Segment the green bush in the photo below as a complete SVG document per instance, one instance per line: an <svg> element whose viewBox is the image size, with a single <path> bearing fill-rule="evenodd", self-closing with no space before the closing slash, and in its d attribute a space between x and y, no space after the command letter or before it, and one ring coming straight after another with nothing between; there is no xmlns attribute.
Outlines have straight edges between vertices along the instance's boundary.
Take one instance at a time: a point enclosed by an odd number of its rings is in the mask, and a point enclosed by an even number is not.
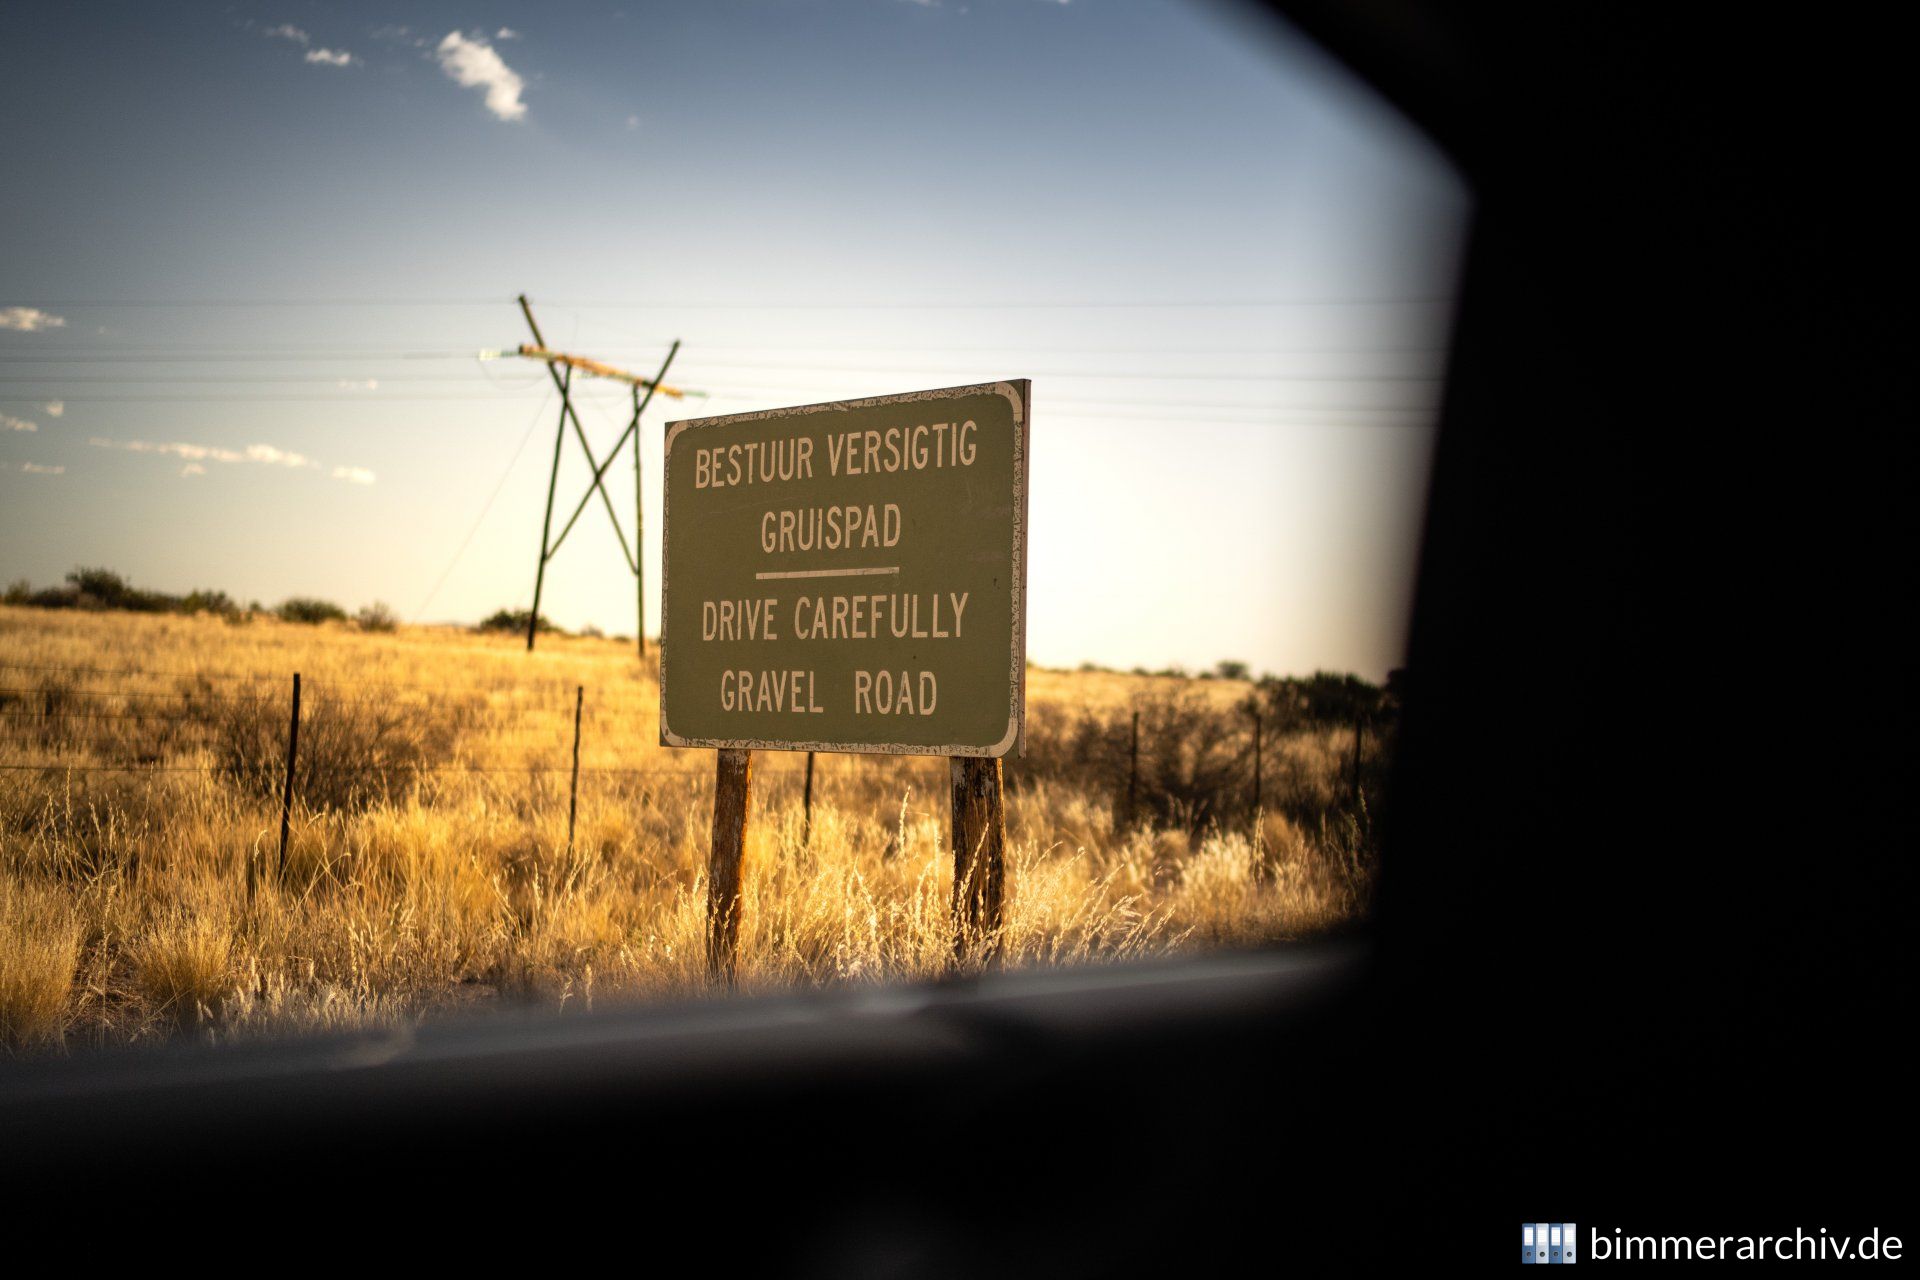
<svg viewBox="0 0 1920 1280"><path fill-rule="evenodd" d="M345 621L348 615L339 605L322 599L305 597L291 597L280 604L275 611L278 617L284 621L311 625L334 621Z"/></svg>
<svg viewBox="0 0 1920 1280"><path fill-rule="evenodd" d="M184 597L136 588L118 573L100 567L80 567L67 574L65 585L34 590L24 578L8 586L5 602L43 608L197 614L211 613L231 621L239 618L243 610L223 591L197 588Z"/></svg>
<svg viewBox="0 0 1920 1280"><path fill-rule="evenodd" d="M378 633L390 633L396 631L399 624L399 618L395 611L385 603L377 601L362 608L355 618L356 625L363 631Z"/></svg>
<svg viewBox="0 0 1920 1280"><path fill-rule="evenodd" d="M527 629L530 611L525 609L500 609L478 624L477 630L484 632L524 633ZM538 618L537 629L539 633L565 633L544 615Z"/></svg>
<svg viewBox="0 0 1920 1280"><path fill-rule="evenodd" d="M1380 722L1393 709L1388 691L1355 675L1320 671L1308 677L1264 678L1252 698L1268 722L1280 731L1308 727L1350 727L1357 723L1372 725Z"/></svg>
<svg viewBox="0 0 1920 1280"><path fill-rule="evenodd" d="M210 613L228 620L235 620L243 613L237 603L224 591L195 589L180 602L179 611L190 614Z"/></svg>

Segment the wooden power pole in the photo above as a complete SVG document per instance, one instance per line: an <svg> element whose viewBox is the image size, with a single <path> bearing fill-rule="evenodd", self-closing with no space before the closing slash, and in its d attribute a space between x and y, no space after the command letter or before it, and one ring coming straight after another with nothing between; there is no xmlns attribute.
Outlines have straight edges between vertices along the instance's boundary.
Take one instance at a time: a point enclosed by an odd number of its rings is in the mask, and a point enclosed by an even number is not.
<svg viewBox="0 0 1920 1280"><path fill-rule="evenodd" d="M642 528L643 499L639 421L656 392L675 398L705 394L663 383L681 343L675 339L655 378L648 379L583 356L551 350L546 344L525 294L517 299L535 343L520 345L510 354L543 362L560 396L561 404L540 545L533 602L528 623L527 650L535 648L546 566L558 551L596 491L600 495L627 563L637 582L637 647L642 659L646 652ZM628 425L602 462L595 455L570 396L574 372L624 382L631 387L633 409ZM551 533L560 462L569 424L593 472L590 484L556 537ZM631 436L636 489L634 546L630 550L617 511L603 482L606 472Z"/></svg>

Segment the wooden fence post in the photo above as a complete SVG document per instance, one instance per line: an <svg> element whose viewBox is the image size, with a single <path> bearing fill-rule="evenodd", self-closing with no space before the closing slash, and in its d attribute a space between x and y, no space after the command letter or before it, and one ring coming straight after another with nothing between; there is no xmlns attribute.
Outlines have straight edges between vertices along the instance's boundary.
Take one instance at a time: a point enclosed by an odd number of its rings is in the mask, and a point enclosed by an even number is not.
<svg viewBox="0 0 1920 1280"><path fill-rule="evenodd" d="M290 725L279 842L278 877L284 880L290 831L290 818L294 792L298 732L300 720L301 688L301 675L297 671L293 676Z"/></svg>
<svg viewBox="0 0 1920 1280"><path fill-rule="evenodd" d="M955 863L952 904L955 956L960 959L977 952L983 961L990 961L998 955L1004 891L1004 855L1005 841L1001 762L998 758L952 757L951 762L951 835Z"/></svg>
<svg viewBox="0 0 1920 1280"><path fill-rule="evenodd" d="M1253 740L1254 758L1252 796L1254 823L1257 830L1262 802L1262 720L1257 704L1251 711L1253 722Z"/></svg>
<svg viewBox="0 0 1920 1280"><path fill-rule="evenodd" d="M1129 770L1125 822L1126 827L1130 829L1135 824L1136 815L1139 733L1139 713L1137 709L1132 712L1129 760Z"/></svg>
<svg viewBox="0 0 1920 1280"><path fill-rule="evenodd" d="M742 898L744 847L750 804L751 753L746 749L722 749L718 751L710 858L708 904L708 972L731 983L735 979Z"/></svg>
<svg viewBox="0 0 1920 1280"><path fill-rule="evenodd" d="M801 844L804 849L810 841L813 800L813 790L815 763L815 752L808 751L806 758L803 797L803 827Z"/></svg>
<svg viewBox="0 0 1920 1280"><path fill-rule="evenodd" d="M578 686L576 693L576 709L574 721L567 853L571 855L574 847L577 811L577 802L580 756L581 721L585 686Z"/></svg>
<svg viewBox="0 0 1920 1280"><path fill-rule="evenodd" d="M1354 724L1354 747L1352 761L1352 781L1353 803L1357 809L1361 800L1361 771L1364 721L1357 712Z"/></svg>

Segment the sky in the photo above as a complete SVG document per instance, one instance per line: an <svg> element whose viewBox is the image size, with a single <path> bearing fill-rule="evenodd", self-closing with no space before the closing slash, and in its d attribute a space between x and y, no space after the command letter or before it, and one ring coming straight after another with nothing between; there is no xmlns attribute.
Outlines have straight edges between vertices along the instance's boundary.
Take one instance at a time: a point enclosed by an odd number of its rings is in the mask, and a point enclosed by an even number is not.
<svg viewBox="0 0 1920 1280"><path fill-rule="evenodd" d="M1223 5L1137 0L691 0L645 4L46 4L11 14L0 52L0 173L0 577L48 586L77 565L104 565L154 589L222 588L243 601L320 595L353 609L378 599L410 621L466 621L530 603L558 409L541 365L481 355L529 340L514 296L527 293L549 344L651 375L674 338L683 343L668 381L709 394L681 402L656 397L641 432L649 634L658 626L660 441L667 420L1020 377L1032 378L1028 654L1043 665L1208 669L1225 658L1278 674L1340 669L1378 679L1402 660L1442 356L1469 197L1434 147L1302 38ZM541 610L563 626L632 633L634 585L597 502L549 565ZM576 383L588 436L602 455L626 424L624 387ZM563 515L588 487L585 456L568 441L558 484ZM630 538L635 487L630 453L607 473Z"/></svg>

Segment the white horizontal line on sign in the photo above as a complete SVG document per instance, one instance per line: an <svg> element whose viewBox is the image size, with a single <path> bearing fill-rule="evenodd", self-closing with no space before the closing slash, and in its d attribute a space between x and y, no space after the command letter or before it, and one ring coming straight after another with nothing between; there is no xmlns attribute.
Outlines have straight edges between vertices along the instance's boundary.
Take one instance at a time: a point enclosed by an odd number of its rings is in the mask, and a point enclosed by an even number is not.
<svg viewBox="0 0 1920 1280"><path fill-rule="evenodd" d="M900 571L899 566L885 567L854 568L759 572L755 574L757 580L865 576L897 575Z"/></svg>

